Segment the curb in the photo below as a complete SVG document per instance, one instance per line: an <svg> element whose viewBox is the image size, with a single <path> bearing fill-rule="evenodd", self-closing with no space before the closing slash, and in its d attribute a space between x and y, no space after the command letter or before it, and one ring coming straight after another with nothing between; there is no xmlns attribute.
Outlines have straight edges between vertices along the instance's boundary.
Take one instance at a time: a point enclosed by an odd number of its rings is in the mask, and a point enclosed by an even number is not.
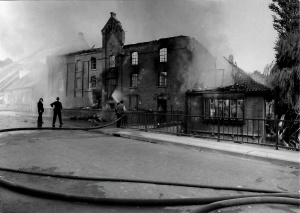
<svg viewBox="0 0 300 213"><path fill-rule="evenodd" d="M241 158L251 160L261 161L266 162L277 165L290 167L298 169L300 168L299 162L297 162L286 160L276 158L272 158L267 156L263 156L256 154L237 152L232 151L228 150L223 150L214 148L198 146L196 145L186 144L182 144L169 141L151 138L147 138L142 136L138 136L130 134L115 132L98 131L104 134L113 136L118 137L126 138L140 141L157 144L176 146L191 149L195 149L199 151L208 152L216 154L224 155Z"/></svg>

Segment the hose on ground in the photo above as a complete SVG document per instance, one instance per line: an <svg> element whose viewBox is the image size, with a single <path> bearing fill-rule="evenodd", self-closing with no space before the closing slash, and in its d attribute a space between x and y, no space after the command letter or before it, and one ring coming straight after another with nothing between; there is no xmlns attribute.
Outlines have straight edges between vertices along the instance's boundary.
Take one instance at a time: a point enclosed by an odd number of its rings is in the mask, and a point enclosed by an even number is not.
<svg viewBox="0 0 300 213"><path fill-rule="evenodd" d="M223 197L201 198L197 198L163 199L137 199L115 198L104 198L88 196L83 196L67 194L48 191L28 187L5 180L1 176L0 181L0 185L6 188L20 193L38 197L42 197L50 199L78 202L98 204L105 205L114 205L137 206L174 206L197 205L202 205L220 201L236 199L241 198L246 198L257 197L257 195L251 195L233 196ZM300 194L284 193L273 193L275 194L261 195L260 196L284 197L286 197L295 199L295 198L299 199ZM299 200L298 203L292 205L299 205Z"/></svg>
<svg viewBox="0 0 300 213"><path fill-rule="evenodd" d="M118 121L121 119L122 119L123 116L116 120L109 123L105 125L94 127L67 127L69 128L62 127L58 128L52 127L32 127L14 128L2 129L1 128L0 133L3 132L21 131L28 130L84 130L86 131L91 130L104 128L116 123Z"/></svg>
<svg viewBox="0 0 300 213"><path fill-rule="evenodd" d="M297 199L293 198L288 198L284 196L280 197L277 197L272 196L268 197L257 197L241 198L221 201L210 204L203 207L195 210L190 213L207 213L211 211L219 209L228 207L244 205L251 204L260 204L271 203L280 204L295 205L300 206L300 202L299 197Z"/></svg>
<svg viewBox="0 0 300 213"><path fill-rule="evenodd" d="M156 181L131 179L103 178L74 176L68 175L62 175L46 173L33 172L22 170L17 170L6 168L0 168L1 171L16 172L25 174L45 176L60 178L111 182L124 182L164 185L201 188L209 188L223 190L243 191L261 193L266 193L268 194L252 195L230 196L218 197L171 199L134 199L112 198L103 198L88 196L83 196L60 193L36 189L11 182L0 176L0 186L4 187L13 191L34 196L66 201L90 203L105 205L145 206L174 206L197 205L207 205L192 212L195 213L206 213L213 210L232 206L261 203L271 203L295 205L300 206L300 194L296 193L285 193L281 191L277 191L261 189L244 188L221 186L215 186L194 184ZM102 126L81 128L76 127L68 128L43 128L39 127L2 129L0 132L4 132L28 130L90 130L103 128L112 125L122 118L122 117L108 124Z"/></svg>
<svg viewBox="0 0 300 213"><path fill-rule="evenodd" d="M34 172L23 170L19 170L8 168L0 167L0 171L4 171L18 173L33 175L44 176L58 178L70 179L83 180L91 181L108 182L116 182L139 183L150 184L161 185L178 186L182 187L201 188L206 188L222 190L242 191L245 192L266 193L283 193L283 191L270 190L262 189L244 188L242 187L232 187L224 186L206 185L196 184L184 183L174 182L145 180L133 179L111 178L105 178L89 177L85 177L69 175L65 175L49 173Z"/></svg>

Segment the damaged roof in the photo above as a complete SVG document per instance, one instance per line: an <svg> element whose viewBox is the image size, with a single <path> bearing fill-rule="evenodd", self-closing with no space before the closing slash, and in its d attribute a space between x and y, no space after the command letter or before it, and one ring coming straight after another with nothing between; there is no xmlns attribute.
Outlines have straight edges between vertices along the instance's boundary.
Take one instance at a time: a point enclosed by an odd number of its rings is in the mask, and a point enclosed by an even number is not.
<svg viewBox="0 0 300 213"><path fill-rule="evenodd" d="M90 49L82 50L74 52L73 52L66 54L67 56L76 55L87 54L101 51L103 49L101 48L92 48Z"/></svg>
<svg viewBox="0 0 300 213"><path fill-rule="evenodd" d="M259 93L269 94L273 91L270 88L262 84L257 82L251 78L248 74L232 62L227 59L224 57L233 68L231 73L233 80L233 84L228 86L223 87L219 87L212 89L205 90L201 91L201 92L208 92L229 93L248 93L246 94L252 93L250 94ZM200 92L200 91L196 90L192 90L195 92Z"/></svg>

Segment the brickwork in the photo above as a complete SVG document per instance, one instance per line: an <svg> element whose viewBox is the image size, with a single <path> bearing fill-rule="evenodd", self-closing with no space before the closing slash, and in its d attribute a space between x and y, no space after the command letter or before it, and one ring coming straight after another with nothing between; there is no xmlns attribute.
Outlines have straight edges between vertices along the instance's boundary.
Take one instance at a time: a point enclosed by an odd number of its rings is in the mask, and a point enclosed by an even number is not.
<svg viewBox="0 0 300 213"><path fill-rule="evenodd" d="M139 102L138 109L151 109L155 111L157 110L157 99L159 95L163 95L167 100L167 111L173 110L178 111L184 111L185 90L188 89L186 80L189 73L189 69L192 64L192 52L187 49L189 38L183 36L168 39L134 45L129 45L124 47L125 53L123 58L122 75L122 89L123 98L128 101L128 97L131 95L139 95ZM159 73L163 71L167 72L167 86L158 86L159 77ZM167 62L159 62L159 52L160 48L167 48ZM138 83L137 87L130 87L130 78L132 73L138 73ZM131 65L131 52L138 52L138 65Z"/></svg>

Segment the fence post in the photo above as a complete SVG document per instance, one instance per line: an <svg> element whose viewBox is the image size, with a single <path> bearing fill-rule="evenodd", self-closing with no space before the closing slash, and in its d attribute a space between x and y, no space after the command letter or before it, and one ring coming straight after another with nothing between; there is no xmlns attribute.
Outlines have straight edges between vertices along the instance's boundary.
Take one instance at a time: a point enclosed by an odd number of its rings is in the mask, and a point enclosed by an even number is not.
<svg viewBox="0 0 300 213"><path fill-rule="evenodd" d="M217 135L218 139L217 141L220 142L220 117L218 117L218 137Z"/></svg>
<svg viewBox="0 0 300 213"><path fill-rule="evenodd" d="M176 129L177 134L175 135L179 135L179 115L177 115Z"/></svg>
<svg viewBox="0 0 300 213"><path fill-rule="evenodd" d="M277 118L275 118L275 123L276 137L276 150L278 150L278 125L279 123Z"/></svg>
<svg viewBox="0 0 300 213"><path fill-rule="evenodd" d="M145 123L145 131L147 131L147 113L145 113L145 119L144 117Z"/></svg>

